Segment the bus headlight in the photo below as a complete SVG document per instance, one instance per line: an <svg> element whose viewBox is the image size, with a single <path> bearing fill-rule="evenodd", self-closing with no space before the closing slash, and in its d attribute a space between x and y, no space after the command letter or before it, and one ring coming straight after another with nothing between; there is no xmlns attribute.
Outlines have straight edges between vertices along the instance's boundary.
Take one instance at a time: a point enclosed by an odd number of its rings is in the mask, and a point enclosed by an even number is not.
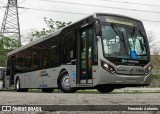
<svg viewBox="0 0 160 114"><path fill-rule="evenodd" d="M103 63L103 67L106 69L109 69L109 65L107 63Z"/></svg>
<svg viewBox="0 0 160 114"><path fill-rule="evenodd" d="M151 72L152 68L152 66L150 66L145 70L145 74L149 74Z"/></svg>
<svg viewBox="0 0 160 114"><path fill-rule="evenodd" d="M101 64L102 68L109 72L113 74L116 72L114 68L110 65L106 63L102 62Z"/></svg>

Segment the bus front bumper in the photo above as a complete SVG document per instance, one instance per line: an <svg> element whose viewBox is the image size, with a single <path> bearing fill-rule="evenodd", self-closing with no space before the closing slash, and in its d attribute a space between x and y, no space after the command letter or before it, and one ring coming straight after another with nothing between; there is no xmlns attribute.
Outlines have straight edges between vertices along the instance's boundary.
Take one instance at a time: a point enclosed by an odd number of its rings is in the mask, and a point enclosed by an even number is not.
<svg viewBox="0 0 160 114"><path fill-rule="evenodd" d="M126 75L116 74L112 74L101 68L100 67L99 77L96 78L98 78L97 83L96 85L103 84L125 84L129 85L129 84L133 85L131 84L135 85L133 84L137 85L135 84L140 85L149 85L151 81L151 77L152 73L150 73L146 75Z"/></svg>

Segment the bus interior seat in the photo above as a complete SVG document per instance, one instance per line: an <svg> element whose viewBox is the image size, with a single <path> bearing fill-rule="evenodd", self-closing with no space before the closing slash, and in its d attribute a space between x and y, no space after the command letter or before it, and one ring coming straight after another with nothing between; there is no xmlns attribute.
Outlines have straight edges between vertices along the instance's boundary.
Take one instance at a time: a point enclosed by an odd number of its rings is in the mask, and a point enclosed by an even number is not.
<svg viewBox="0 0 160 114"><path fill-rule="evenodd" d="M110 53L112 54L118 52L119 52L119 44L115 43L111 43L110 46Z"/></svg>

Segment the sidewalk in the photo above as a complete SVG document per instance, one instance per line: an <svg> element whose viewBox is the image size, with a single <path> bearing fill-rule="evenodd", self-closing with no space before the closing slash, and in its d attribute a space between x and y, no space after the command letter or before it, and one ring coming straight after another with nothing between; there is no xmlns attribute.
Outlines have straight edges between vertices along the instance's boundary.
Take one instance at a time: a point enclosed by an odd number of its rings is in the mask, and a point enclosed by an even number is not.
<svg viewBox="0 0 160 114"><path fill-rule="evenodd" d="M138 88L132 87L134 88L124 88L120 89L116 89L112 92L131 92L135 93L133 92L137 93L140 92L138 93L145 92L156 92L160 93L160 88L156 87L157 88L144 88L140 87Z"/></svg>

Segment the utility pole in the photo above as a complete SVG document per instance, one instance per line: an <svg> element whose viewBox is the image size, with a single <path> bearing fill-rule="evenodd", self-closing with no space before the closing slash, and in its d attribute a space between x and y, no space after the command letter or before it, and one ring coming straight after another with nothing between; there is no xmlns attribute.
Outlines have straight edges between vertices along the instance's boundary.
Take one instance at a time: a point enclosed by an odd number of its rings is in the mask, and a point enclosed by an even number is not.
<svg viewBox="0 0 160 114"><path fill-rule="evenodd" d="M19 46L21 46L21 40L20 31L19 20L18 11L17 0L8 0L8 2L5 13L1 28L0 34L2 37L3 38L8 37L15 40L19 43Z"/></svg>

